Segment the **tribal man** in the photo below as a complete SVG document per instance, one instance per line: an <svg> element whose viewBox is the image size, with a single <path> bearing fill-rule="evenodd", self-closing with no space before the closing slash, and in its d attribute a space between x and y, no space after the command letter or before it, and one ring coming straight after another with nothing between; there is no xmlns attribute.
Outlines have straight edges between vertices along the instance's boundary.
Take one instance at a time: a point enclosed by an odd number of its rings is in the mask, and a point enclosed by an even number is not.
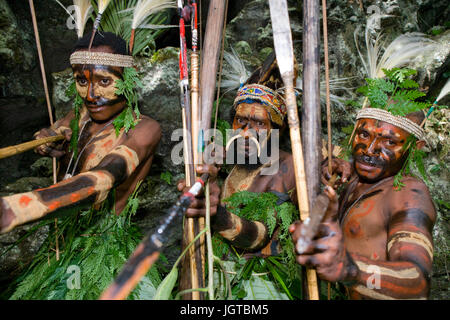
<svg viewBox="0 0 450 320"><path fill-rule="evenodd" d="M159 124L154 120L146 116L140 115L133 129L127 132L123 127L115 128L113 122L128 106L125 96L116 94L116 81L123 78L125 68L133 68L133 57L128 55L126 41L111 33L96 33L90 52L88 50L90 35L86 35L78 41L70 58L77 91L82 101L78 124L79 128L77 155L68 151L68 144L49 144L38 147L36 151L41 155L61 157L58 177L60 182L47 188L1 198L0 202L1 232L8 232L17 226L75 206L85 207L89 205L102 203L113 188L116 192L115 213L119 215L124 208L128 198L134 190L139 180L143 180L149 172L155 150L160 140L161 132ZM43 129L35 134L35 139L62 134L70 141L72 134L70 123L76 116L72 110L48 129ZM120 129L118 135L115 129Z"/></svg>
<svg viewBox="0 0 450 320"><path fill-rule="evenodd" d="M300 264L315 267L320 278L333 282L337 281L345 285L351 299L427 299L429 292L433 254L432 229L437 215L431 197L426 185L421 181L411 176L404 176L401 181L402 185L395 185L396 176L404 167L411 149L421 149L425 143L425 132L420 126L424 118L422 110L404 116L394 115L386 110L375 108L366 108L359 111L357 118L355 137L352 143L353 164L340 159L333 159L333 171L342 174L342 180L348 179L348 183L339 200L334 190L326 186L326 192L331 199L326 218L320 227L317 236L307 248L296 257ZM296 244L305 225L298 222L289 227ZM324 179L331 178L325 165L322 169Z"/></svg>
<svg viewBox="0 0 450 320"><path fill-rule="evenodd" d="M74 109L52 126L35 134L36 138L63 134L70 142L71 150L66 140L62 145L51 144L38 147L36 151L41 155L60 157L60 163L58 177L60 181L50 187L0 198L1 232L7 232L20 225L39 219L58 218L54 225L50 225L49 236L33 259L33 263L11 284L11 299L97 299L113 278L142 237L138 227L129 220L137 207L134 203L135 191L150 169L156 148L161 138L160 126L155 120L140 114L137 108L136 83L133 57L129 55L126 42L115 34L104 32L96 33L89 51L90 34L79 39L70 58L77 95L75 99ZM149 299L161 281L156 265L145 277L145 290L138 288L129 296L135 299ZM67 275L74 266L83 272L79 273L78 287L74 284L69 285ZM55 244L53 234L61 240ZM127 90L122 94L119 89L123 87Z"/></svg>
<svg viewBox="0 0 450 320"><path fill-rule="evenodd" d="M210 174L211 228L229 242L233 247L240 248L247 259L256 256L265 257L278 255L280 248L277 242L276 232L269 236L267 221L257 221L244 218L234 214L227 210L225 199L238 192L245 191L260 193L269 192L274 193L278 198L278 204L288 201L296 200L295 184L293 162L291 154L278 149L278 136L274 133L282 130L285 126L286 107L276 90L283 86L274 54L267 58L262 67L258 68L238 91L231 113L233 120L232 126L234 134L228 141L226 148L226 155L227 163L231 160L234 165L221 188L217 184L216 179L219 169L212 165L199 165L196 170L200 174L207 172ZM205 216L205 199L199 195L187 211L185 216L192 217ZM185 184L183 180L177 185L180 191L185 188Z"/></svg>

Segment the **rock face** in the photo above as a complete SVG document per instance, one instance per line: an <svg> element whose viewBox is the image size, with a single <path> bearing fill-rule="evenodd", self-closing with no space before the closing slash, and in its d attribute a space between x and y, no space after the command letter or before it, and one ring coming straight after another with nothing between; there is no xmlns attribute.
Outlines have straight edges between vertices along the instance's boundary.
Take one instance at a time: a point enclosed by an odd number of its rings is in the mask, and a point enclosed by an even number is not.
<svg viewBox="0 0 450 320"><path fill-rule="evenodd" d="M378 21L376 33L382 33L386 44L404 32L424 32L443 46L414 66L419 70L418 80L430 100L435 97L449 77L449 31L448 18L450 9L446 0L397 0L391 1L328 0L329 59L330 79L342 79L331 91L335 96L332 106L333 143L341 144L354 120L354 107L344 100L362 101L355 93L355 88L363 84L366 74L355 43L356 38L361 52L365 52L364 32L367 18L375 13L387 16ZM159 223L159 219L178 197L175 182L184 176L184 166L170 161L171 153L180 141L172 138L173 132L181 127L181 120L178 79L178 48L172 47L178 43L177 32L170 31L161 43L172 45L160 49L150 57L138 58L138 70L145 86L140 90L140 111L161 123L163 137L156 154L151 171L139 191L140 206L134 219L145 232L152 229ZM34 132L49 124L27 1L0 0L0 148L30 140ZM448 258L448 204L450 204L448 178L448 114L444 111L435 114L430 128L436 136L437 144L427 160L430 176L429 186L438 211L438 220L434 232L436 253L432 281L432 298L448 298L446 262ZM59 119L71 109L71 100L65 96L65 91L72 79L68 61L71 48L76 39L75 33L65 26L67 15L54 1L35 3L55 117ZM243 1L230 1L226 34L226 51L230 52L232 46L249 71L254 71L272 51L273 43L268 3L264 0L247 0ZM31 151L7 160L0 160L0 196L47 186L51 183L51 160L39 158ZM20 271L20 266L30 260L46 237L47 230L43 229L0 258L0 281L7 281L10 273ZM300 78L297 84L300 89L302 69L302 0L288 0L290 17ZM219 119L229 120L229 113L236 92L222 90L219 112ZM0 253L33 226L20 227L10 234L0 236ZM176 234L165 253L170 264L178 257L181 234ZM207 13L204 3L203 14L203 31ZM63 5L70 5L72 1L64 0ZM230 68L226 61L223 68ZM450 103L448 98L441 103ZM321 70L324 75L323 60ZM320 52L323 58L323 45Z"/></svg>

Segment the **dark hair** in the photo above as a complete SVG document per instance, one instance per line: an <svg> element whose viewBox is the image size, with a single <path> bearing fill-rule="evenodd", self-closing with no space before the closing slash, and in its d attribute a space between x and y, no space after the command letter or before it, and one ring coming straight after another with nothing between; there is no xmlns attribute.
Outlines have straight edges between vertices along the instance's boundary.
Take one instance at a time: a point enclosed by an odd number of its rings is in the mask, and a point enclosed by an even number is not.
<svg viewBox="0 0 450 320"><path fill-rule="evenodd" d="M115 54L128 55L127 45L126 41L117 35L113 33L109 32L96 32L92 45L92 49L101 46L107 46L111 48ZM78 50L83 49L88 49L92 34L90 32L80 38L72 49L72 53Z"/></svg>
<svg viewBox="0 0 450 320"><path fill-rule="evenodd" d="M425 118L425 116L424 111L420 110L420 111L413 112L406 115L406 119L407 118L417 124L420 125Z"/></svg>

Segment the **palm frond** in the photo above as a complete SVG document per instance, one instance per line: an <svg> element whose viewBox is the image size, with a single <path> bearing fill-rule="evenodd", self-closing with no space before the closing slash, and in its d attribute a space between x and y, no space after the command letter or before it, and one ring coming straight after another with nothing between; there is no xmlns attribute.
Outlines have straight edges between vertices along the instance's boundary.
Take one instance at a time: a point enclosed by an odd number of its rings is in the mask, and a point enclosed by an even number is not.
<svg viewBox="0 0 450 320"><path fill-rule="evenodd" d="M109 6L102 16L101 30L115 33L121 37L126 41L129 42L131 37L132 25L134 12L134 8L138 5L141 0L114 0ZM154 47L154 42L157 37L165 31L162 29L168 21L169 16L167 12L155 12L143 21L150 25L161 26L161 28L157 27L149 28L144 28L146 25L141 26L136 34L133 49L133 55L142 55L148 46L152 50Z"/></svg>
<svg viewBox="0 0 450 320"><path fill-rule="evenodd" d="M140 25L144 23L149 16L158 12L164 9L172 8L176 8L176 2L171 0L139 0L136 6L134 7L133 12L132 29L136 29L140 27Z"/></svg>
<svg viewBox="0 0 450 320"><path fill-rule="evenodd" d="M444 86L436 99L436 102L440 101L443 98L449 93L450 93L450 79L449 79Z"/></svg>

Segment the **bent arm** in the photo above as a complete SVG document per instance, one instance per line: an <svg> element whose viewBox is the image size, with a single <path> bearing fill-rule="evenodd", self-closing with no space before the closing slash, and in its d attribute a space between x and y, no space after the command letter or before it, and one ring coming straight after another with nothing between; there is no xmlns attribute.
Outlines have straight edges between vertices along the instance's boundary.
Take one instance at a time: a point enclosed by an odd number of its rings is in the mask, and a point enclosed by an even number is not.
<svg viewBox="0 0 450 320"><path fill-rule="evenodd" d="M217 213L212 217L211 224L213 231L218 232L221 236L230 241L233 246L244 249L255 250L262 248L268 243L269 239L267 228L262 222L245 219L227 211L225 206L219 205L217 209Z"/></svg>
<svg viewBox="0 0 450 320"><path fill-rule="evenodd" d="M388 256L387 261L375 261L352 253L353 259L359 270L356 284L352 288L356 294L365 297L379 299L425 299L429 296L430 280L430 275L432 267L433 251L432 230L435 218L435 211L426 187L417 184L407 186L404 191L395 194L395 200L394 211L388 225L388 235L386 251Z"/></svg>

